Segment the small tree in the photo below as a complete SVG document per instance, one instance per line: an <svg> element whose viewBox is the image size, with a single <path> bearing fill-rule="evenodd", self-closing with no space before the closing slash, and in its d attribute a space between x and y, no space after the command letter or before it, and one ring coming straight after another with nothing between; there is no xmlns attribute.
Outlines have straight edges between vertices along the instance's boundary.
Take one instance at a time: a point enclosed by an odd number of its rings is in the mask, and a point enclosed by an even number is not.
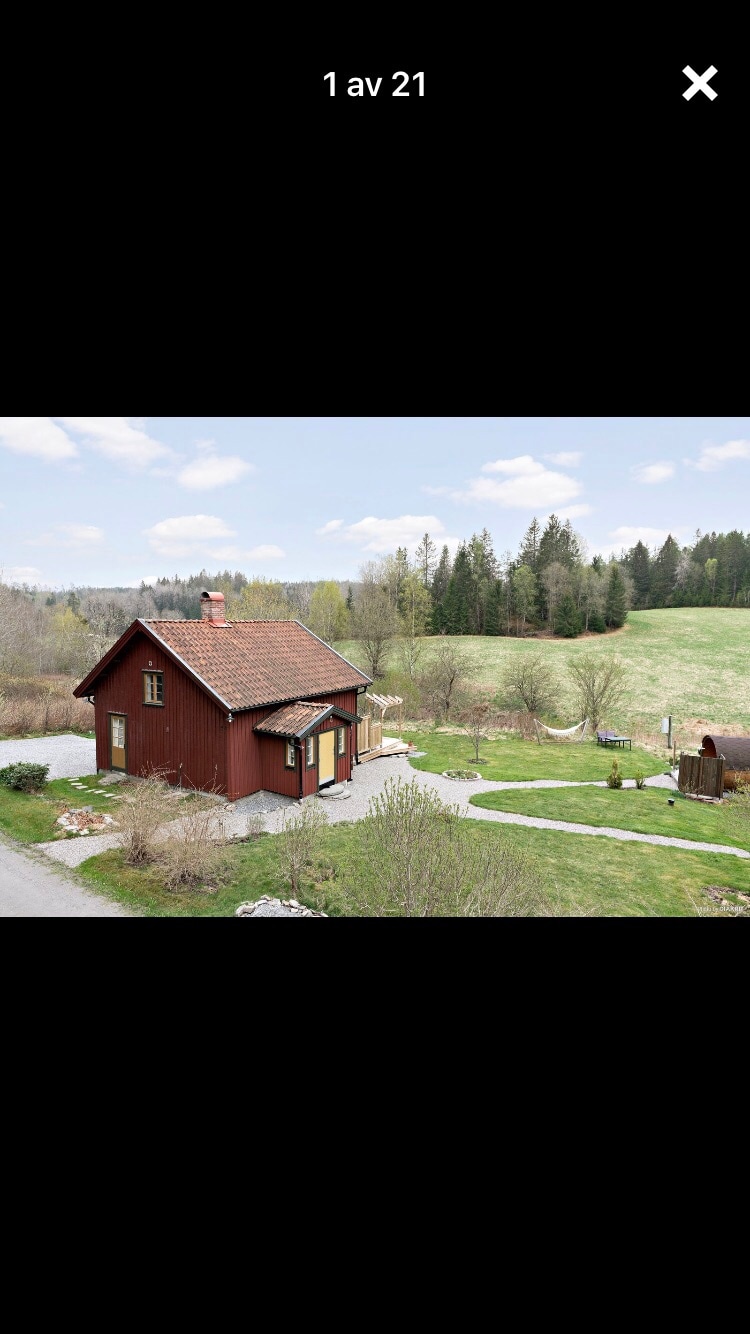
<svg viewBox="0 0 750 1334"><path fill-rule="evenodd" d="M476 673L476 668L466 653L451 639L446 636L440 638L433 654L419 678L419 685L423 696L436 718L448 718L452 708L460 707L469 679Z"/></svg>
<svg viewBox="0 0 750 1334"><path fill-rule="evenodd" d="M336 581L324 581L316 586L311 598L308 624L313 633L326 643L331 644L335 641L345 638L349 620L346 604Z"/></svg>
<svg viewBox="0 0 750 1334"><path fill-rule="evenodd" d="M352 622L352 633L360 644L367 672L374 680L383 675L392 640L397 636L400 627L397 610L387 588L382 580L385 576L382 565L373 562L369 562L360 569L361 583L356 599Z"/></svg>
<svg viewBox="0 0 750 1334"><path fill-rule="evenodd" d="M302 877L316 851L321 831L327 823L327 814L319 799L314 799L306 802L301 811L290 816L286 811L283 815L281 829L278 837L279 875L284 883L290 883L292 896L298 899Z"/></svg>
<svg viewBox="0 0 750 1334"><path fill-rule="evenodd" d="M569 671L579 712L582 718L587 718L592 729L596 729L604 719L621 701L625 692L626 671L617 657L591 653L582 653L571 662Z"/></svg>
<svg viewBox="0 0 750 1334"><path fill-rule="evenodd" d="M507 698L512 707L517 707L519 700L528 713L540 713L552 702L557 692L557 686L552 668L546 657L540 654L530 654L525 652L514 655L506 668L502 679Z"/></svg>
<svg viewBox="0 0 750 1334"><path fill-rule="evenodd" d="M465 732L471 739L474 746L474 763L485 763L480 758L479 751L482 742L487 740L484 730L487 724L492 711L492 706L490 701L486 699L477 699L470 706L461 713L460 720L463 724Z"/></svg>

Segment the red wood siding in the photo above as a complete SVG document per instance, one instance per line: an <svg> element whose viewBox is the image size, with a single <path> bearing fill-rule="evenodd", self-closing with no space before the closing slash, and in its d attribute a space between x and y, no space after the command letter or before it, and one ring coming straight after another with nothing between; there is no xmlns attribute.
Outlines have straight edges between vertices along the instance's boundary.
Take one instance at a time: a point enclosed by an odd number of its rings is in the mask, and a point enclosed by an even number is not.
<svg viewBox="0 0 750 1334"><path fill-rule="evenodd" d="M97 684L95 694L97 768L109 769L109 714L120 713L127 717L127 772L137 775L148 765L169 770L165 776L170 783L209 789L215 783L220 791L226 791L227 773L227 727L224 712L175 664L143 634L136 634L123 650L121 660L112 666ZM164 703L162 707L143 704L143 670L163 671Z"/></svg>
<svg viewBox="0 0 750 1334"><path fill-rule="evenodd" d="M215 783L232 801L261 789L299 798L301 773L305 796L317 790L317 769L304 770L304 750L296 772L285 768L285 742L280 738L257 735L253 730L257 723L277 709L278 705L233 714L233 723L227 723L224 710L214 702L146 636L138 633L123 650L122 657L97 684L95 695L97 768L109 769L109 713L123 713L127 718L127 772L138 775L146 766L169 769L168 781L208 789ZM164 672L164 707L143 705L143 670ZM309 697L324 704L336 704L354 714L358 704L356 690ZM350 779L354 741L353 728L346 723L347 753L336 759L337 781ZM321 728L327 731L335 720L329 719Z"/></svg>

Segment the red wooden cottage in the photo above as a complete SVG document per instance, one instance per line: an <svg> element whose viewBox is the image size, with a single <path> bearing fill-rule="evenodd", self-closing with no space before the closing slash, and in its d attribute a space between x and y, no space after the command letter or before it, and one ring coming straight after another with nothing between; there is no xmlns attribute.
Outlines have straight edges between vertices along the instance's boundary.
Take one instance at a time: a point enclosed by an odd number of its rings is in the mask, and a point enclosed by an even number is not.
<svg viewBox="0 0 750 1334"><path fill-rule="evenodd" d="M97 768L138 775L150 768L161 769L171 783L203 789L214 787L234 800L262 789L301 798L333 783L350 779L357 752L357 700L372 680L297 621L226 621L223 594L205 591L201 595L202 620L136 620L72 693L95 704Z"/></svg>

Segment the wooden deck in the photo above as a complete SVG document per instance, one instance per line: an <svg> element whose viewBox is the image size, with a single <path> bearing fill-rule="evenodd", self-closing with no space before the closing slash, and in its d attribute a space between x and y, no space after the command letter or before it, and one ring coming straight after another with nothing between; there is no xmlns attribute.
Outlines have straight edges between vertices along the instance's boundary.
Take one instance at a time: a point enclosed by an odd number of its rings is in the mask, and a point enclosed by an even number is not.
<svg viewBox="0 0 750 1334"><path fill-rule="evenodd" d="M408 744L403 742L397 738L390 738L386 737L382 739L382 744L367 751L359 754L359 762L364 763L379 757L407 754L409 750Z"/></svg>

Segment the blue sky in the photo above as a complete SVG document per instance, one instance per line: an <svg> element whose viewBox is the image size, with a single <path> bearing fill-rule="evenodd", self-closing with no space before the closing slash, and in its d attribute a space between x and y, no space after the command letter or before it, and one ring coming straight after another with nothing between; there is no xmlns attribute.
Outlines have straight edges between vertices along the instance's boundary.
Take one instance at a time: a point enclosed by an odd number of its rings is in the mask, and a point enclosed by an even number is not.
<svg viewBox="0 0 750 1334"><path fill-rule="evenodd" d="M360 564L405 545L411 552L425 531L450 547L487 526L498 554L515 553L532 516L569 518L593 554L618 553L641 539L653 550L670 532L683 546L697 531L750 529L750 417L0 417L0 578L58 588L84 584L129 586L160 576L229 568L280 579L356 578Z"/></svg>

